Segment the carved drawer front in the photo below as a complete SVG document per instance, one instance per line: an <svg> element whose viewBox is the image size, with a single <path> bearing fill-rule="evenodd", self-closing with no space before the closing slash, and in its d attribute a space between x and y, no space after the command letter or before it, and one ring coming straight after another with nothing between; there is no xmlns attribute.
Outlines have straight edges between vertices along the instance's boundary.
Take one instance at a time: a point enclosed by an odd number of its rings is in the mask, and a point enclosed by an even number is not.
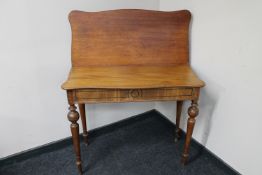
<svg viewBox="0 0 262 175"><path fill-rule="evenodd" d="M142 101L163 100L179 100L192 99L194 95L194 93L193 88L154 88L152 89L90 89L76 90L75 93L75 99L77 102L84 103L89 103L110 102L121 102Z"/></svg>

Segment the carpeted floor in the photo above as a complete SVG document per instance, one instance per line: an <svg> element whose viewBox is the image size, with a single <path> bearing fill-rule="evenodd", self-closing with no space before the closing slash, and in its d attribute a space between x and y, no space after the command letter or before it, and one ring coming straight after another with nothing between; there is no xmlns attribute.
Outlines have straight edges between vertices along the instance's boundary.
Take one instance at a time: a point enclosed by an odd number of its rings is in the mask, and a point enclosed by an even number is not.
<svg viewBox="0 0 262 175"><path fill-rule="evenodd" d="M84 174L89 175L229 175L237 174L209 153L194 142L191 146L190 155L190 163L186 166L180 165L180 157L183 147L184 137L178 143L174 143L173 130L174 132L174 126L155 110L150 112L122 121L110 126L105 127L92 131L89 136L90 144L87 148L82 142L81 146ZM0 175L77 175L77 169L75 165L75 160L72 145L68 144L62 148L54 151L38 155L26 160L10 163L0 167Z"/></svg>

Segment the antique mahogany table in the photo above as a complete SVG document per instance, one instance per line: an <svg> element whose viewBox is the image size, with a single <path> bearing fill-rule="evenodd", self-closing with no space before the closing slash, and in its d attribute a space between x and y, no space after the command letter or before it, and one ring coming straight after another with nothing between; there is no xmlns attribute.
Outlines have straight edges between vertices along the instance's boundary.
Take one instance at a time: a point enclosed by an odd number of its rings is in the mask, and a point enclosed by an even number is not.
<svg viewBox="0 0 262 175"><path fill-rule="evenodd" d="M182 163L185 164L189 155L189 146L195 122L195 118L198 114L197 102L199 97L200 88L204 86L204 82L197 78L196 74L192 70L189 64L189 26L191 17L190 12L186 10L171 12L167 12L143 10L129 10L116 10L97 12L90 12L72 11L69 16L72 32L72 67L67 80L61 87L67 92L69 107L68 119L71 123L71 129L78 170L82 174L81 158L80 151L79 126L77 122L79 118L79 114L76 110L75 104L78 104L83 128L83 136L86 144L88 143L85 110L85 104L92 103L131 102L154 101L177 101L176 128L175 135L176 141L180 136L180 132L179 125L182 105L184 100L191 100L192 102L188 110L189 116L187 126L186 138L182 155Z"/></svg>

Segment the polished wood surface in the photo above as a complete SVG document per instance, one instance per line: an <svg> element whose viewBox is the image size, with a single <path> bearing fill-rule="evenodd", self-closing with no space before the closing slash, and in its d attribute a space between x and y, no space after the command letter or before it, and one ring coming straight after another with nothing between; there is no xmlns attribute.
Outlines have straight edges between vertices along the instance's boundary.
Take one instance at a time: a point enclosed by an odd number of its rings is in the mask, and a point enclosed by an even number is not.
<svg viewBox="0 0 262 175"><path fill-rule="evenodd" d="M126 65L159 65L161 64L168 65L187 64L189 59L188 42L188 36L189 24L191 16L189 11L186 10L173 12L165 12L145 10L110 10L112 11L94 12L87 12L75 11L71 12L69 16L72 32L72 66L75 67L98 66L105 65L113 66Z"/></svg>
<svg viewBox="0 0 262 175"><path fill-rule="evenodd" d="M196 100L193 100L190 107L188 109L188 113L189 117L187 123L186 142L185 140L184 150L182 156L181 162L182 164L186 164L189 156L189 150L190 142L192 137L193 131L195 124L195 119L199 112L198 105Z"/></svg>
<svg viewBox="0 0 262 175"><path fill-rule="evenodd" d="M71 123L70 127L73 140L74 152L75 150L76 158L76 164L78 168L79 174L83 175L82 174L82 164L81 157L80 146L79 129L79 125L77 122L79 118L79 114L76 110L76 107L74 103L73 96L73 91L67 91L67 95L69 107L69 111L67 117L68 119Z"/></svg>
<svg viewBox="0 0 262 175"><path fill-rule="evenodd" d="M197 102L199 97L200 90L205 84L197 76L189 65L189 45L188 40L189 26L191 15L189 11L185 10L173 12L165 12L145 10L127 10L114 10L98 12L90 12L72 11L69 16L70 23L72 31L72 67L68 76L67 80L63 83L62 88L67 91L67 95L69 106L68 120L71 122L71 129L74 148L76 156L76 163L80 174L82 174L82 164L80 151L79 126L77 122L79 118L79 114L76 110L75 104L79 105L80 115L83 127L83 136L87 144L87 131L85 109L84 104L89 103L135 102L150 101L178 101L177 108L175 139L176 141L180 136L180 121L183 101L191 99L192 103L188 110L188 118L186 138L181 161L185 165L189 156L190 141L192 136L195 123L195 119L198 114Z"/></svg>
<svg viewBox="0 0 262 175"><path fill-rule="evenodd" d="M120 89L137 88L152 88L175 87L204 87L204 82L200 80L192 70L189 65L181 65L177 66L100 66L82 67L72 68L69 74L68 80L61 87L66 90L73 89L96 88L116 88Z"/></svg>
<svg viewBox="0 0 262 175"><path fill-rule="evenodd" d="M198 99L198 94L199 88L151 88L147 89L79 89L74 91L74 100L79 103L103 103L126 102L133 102L154 101L165 101L188 100Z"/></svg>

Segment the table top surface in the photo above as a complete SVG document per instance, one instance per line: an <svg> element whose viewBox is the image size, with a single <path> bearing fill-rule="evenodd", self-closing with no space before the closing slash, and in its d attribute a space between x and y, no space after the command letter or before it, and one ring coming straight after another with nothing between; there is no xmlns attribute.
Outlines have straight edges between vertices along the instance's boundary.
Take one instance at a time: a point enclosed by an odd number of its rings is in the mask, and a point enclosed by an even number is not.
<svg viewBox="0 0 262 175"><path fill-rule="evenodd" d="M72 67L68 79L61 87L66 90L75 89L101 88L116 89L160 88L177 87L203 87L205 83L198 78L189 65L189 49L188 41L189 25L191 17L190 12L186 10L171 12L163 12L144 10L111 10L113 11L89 12L74 11L70 13L69 18L72 31Z"/></svg>
<svg viewBox="0 0 262 175"><path fill-rule="evenodd" d="M180 87L202 87L206 84L198 78L189 65L185 65L167 66L162 65L160 66L100 66L78 67L72 67L68 77L67 81L63 83L62 88L66 90L95 88L122 89L150 88L157 88Z"/></svg>

